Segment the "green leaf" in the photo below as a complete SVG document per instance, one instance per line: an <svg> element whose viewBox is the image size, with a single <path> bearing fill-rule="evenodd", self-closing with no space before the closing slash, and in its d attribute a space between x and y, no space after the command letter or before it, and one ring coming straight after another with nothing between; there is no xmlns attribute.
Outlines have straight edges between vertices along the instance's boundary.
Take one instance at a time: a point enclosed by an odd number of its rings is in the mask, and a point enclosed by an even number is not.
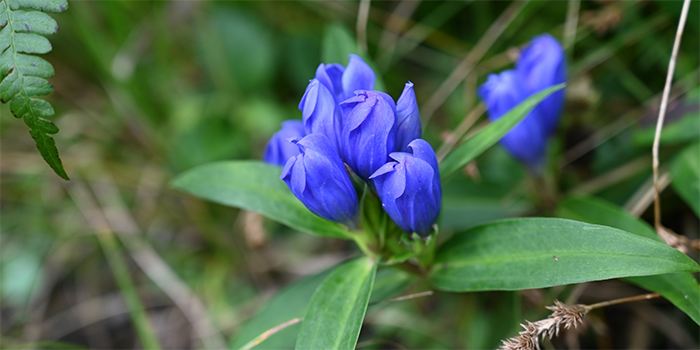
<svg viewBox="0 0 700 350"><path fill-rule="evenodd" d="M43 54L47 53L51 51L52 47L48 39L42 36L37 34L27 33L15 33L14 36L15 48L15 52L19 52L39 54Z"/></svg>
<svg viewBox="0 0 700 350"><path fill-rule="evenodd" d="M17 118L23 118L25 123L30 129L30 133L41 155L48 164L60 177L69 180L62 163L54 140L50 135L59 132L58 128L50 121L44 118L52 116L55 112L49 103L33 97L46 95L54 91L53 86L45 79L54 75L54 68L44 59L27 54L47 54L52 48L50 42L41 35L54 34L58 29L56 21L44 12L62 12L69 6L65 0L5 0L0 3L0 23L5 24L0 31L0 101L10 104L10 110Z"/></svg>
<svg viewBox="0 0 700 350"><path fill-rule="evenodd" d="M650 225L626 212L621 208L605 200L593 197L572 197L564 200L560 203L557 209L557 216L563 218L581 221L593 224L609 226L655 240L661 241L655 231Z"/></svg>
<svg viewBox="0 0 700 350"><path fill-rule="evenodd" d="M277 166L267 164L260 161L225 161L206 164L192 169L178 176L173 182L173 186L196 196L205 199L221 204L259 213L273 220L277 221L297 230L316 234L322 236L338 238L348 238L348 230L340 224L323 219L310 212L291 192L283 181L279 179L282 169Z"/></svg>
<svg viewBox="0 0 700 350"><path fill-rule="evenodd" d="M259 313L248 323L244 327L231 344L231 349L239 349L266 331L272 328L290 320L303 317L313 293L334 268L332 268L315 275L307 277L284 288L269 301L263 310ZM274 349L293 348L301 325L297 324L276 333L258 345L253 349Z"/></svg>
<svg viewBox="0 0 700 350"><path fill-rule="evenodd" d="M505 135L536 107L541 101L554 92L564 88L566 84L560 84L539 92L533 95L512 109L502 117L479 132L456 148L445 157L440 164L440 170L441 178L444 179L474 159L496 143Z"/></svg>
<svg viewBox="0 0 700 350"><path fill-rule="evenodd" d="M58 26L55 20L45 13L33 11L26 11L21 10L15 11L12 15L13 19L13 25L17 26L14 31L19 32L36 33L46 35L53 34L58 30Z"/></svg>
<svg viewBox="0 0 700 350"><path fill-rule="evenodd" d="M37 10L44 12L61 12L65 11L68 7L67 0L6 0L12 10L17 10L20 8L29 8Z"/></svg>
<svg viewBox="0 0 700 350"><path fill-rule="evenodd" d="M579 197L565 200L558 206L557 215L566 218L584 221L593 224L599 224L613 227L659 241L662 241L650 225L626 212L613 204L601 199L590 197ZM700 325L700 288L695 278L689 273L676 273L651 276L633 277L624 278L625 280L649 290L660 294L688 315Z"/></svg>
<svg viewBox="0 0 700 350"><path fill-rule="evenodd" d="M576 221L550 218L523 218L505 220L483 225L455 235L443 244L436 254L436 264L430 278L436 288L448 291L514 290L537 288L631 276L640 276L680 272L694 272L700 270L698 264L677 250L659 242L610 227L588 224Z"/></svg>
<svg viewBox="0 0 700 350"><path fill-rule="evenodd" d="M349 60L348 57L349 54L359 54L360 52L356 40L350 32L340 23L332 23L325 28L322 45L322 62L327 63L338 63L346 66Z"/></svg>
<svg viewBox="0 0 700 350"><path fill-rule="evenodd" d="M696 213L700 218L700 143L688 147L681 152L674 161L670 170L672 177L671 183L674 189Z"/></svg>
<svg viewBox="0 0 700 350"><path fill-rule="evenodd" d="M24 119L25 123L30 129L30 135L34 140L40 153L43 158L55 172L59 176L66 180L70 179L63 168L55 142L55 140L48 134L54 134L58 132L58 128L49 121L42 118L31 116L25 116Z"/></svg>
<svg viewBox="0 0 700 350"><path fill-rule="evenodd" d="M321 283L336 267L334 267L315 275L304 278L284 288L269 301L262 311L248 322L230 344L232 349L239 349L255 338L272 328L295 318L303 318L312 295ZM414 276L402 270L394 268L381 268L377 272L370 299L370 303L386 300L395 296L413 280ZM274 334L253 348L257 350L268 349L285 349L294 347L301 324L297 324L286 328Z"/></svg>
<svg viewBox="0 0 700 350"><path fill-rule="evenodd" d="M362 257L351 261L339 267L328 276L319 287L314 294L305 315L295 349L323 349L327 350L342 349L354 349L357 341L372 289L373 282L376 274L377 264L367 257Z"/></svg>
<svg viewBox="0 0 700 350"><path fill-rule="evenodd" d="M665 274L656 276L640 277L628 277L625 280L653 292L659 293L668 300L685 313L700 326L700 288L696 279L689 273L676 273L674 274Z"/></svg>

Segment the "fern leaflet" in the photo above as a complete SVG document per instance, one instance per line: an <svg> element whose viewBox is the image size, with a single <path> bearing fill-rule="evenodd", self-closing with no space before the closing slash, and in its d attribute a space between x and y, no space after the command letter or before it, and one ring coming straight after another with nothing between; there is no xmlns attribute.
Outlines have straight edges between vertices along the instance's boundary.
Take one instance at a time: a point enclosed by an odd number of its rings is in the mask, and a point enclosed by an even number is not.
<svg viewBox="0 0 700 350"><path fill-rule="evenodd" d="M41 155L48 164L60 177L69 180L61 161L52 134L56 134L59 130L55 124L44 118L52 116L55 112L50 103L34 97L46 95L54 91L53 87L46 79L54 75L52 64L37 56L31 54L47 54L52 48L51 44L43 35L54 34L58 29L56 21L44 12L61 12L66 10L68 6L67 0L0 0L0 101L10 104L10 109L16 118L22 118L27 125Z"/></svg>

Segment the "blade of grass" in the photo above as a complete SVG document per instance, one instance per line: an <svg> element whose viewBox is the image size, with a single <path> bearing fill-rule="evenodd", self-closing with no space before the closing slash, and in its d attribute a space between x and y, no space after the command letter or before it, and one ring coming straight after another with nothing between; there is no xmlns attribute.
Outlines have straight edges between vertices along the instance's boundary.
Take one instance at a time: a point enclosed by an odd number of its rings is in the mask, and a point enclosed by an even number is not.
<svg viewBox="0 0 700 350"><path fill-rule="evenodd" d="M122 255L120 247L113 233L109 232L101 232L96 235L99 243L104 252L120 290L125 300L130 313L136 331L141 344L144 349L161 349L157 337L152 327L132 281L126 261Z"/></svg>
<svg viewBox="0 0 700 350"><path fill-rule="evenodd" d="M428 99L420 113L423 118L423 127L425 128L432 116L473 69L477 63L481 60L495 42L506 29L529 2L530 1L518 1L511 4L494 22L473 48L457 66L448 77Z"/></svg>
<svg viewBox="0 0 700 350"><path fill-rule="evenodd" d="M137 293L129 272L128 265L121 252L120 246L108 224L95 205L89 205L92 200L84 184L77 179L67 188L71 198L90 225L95 231L98 242L104 253L131 316L133 324L143 349L160 349L159 342Z"/></svg>

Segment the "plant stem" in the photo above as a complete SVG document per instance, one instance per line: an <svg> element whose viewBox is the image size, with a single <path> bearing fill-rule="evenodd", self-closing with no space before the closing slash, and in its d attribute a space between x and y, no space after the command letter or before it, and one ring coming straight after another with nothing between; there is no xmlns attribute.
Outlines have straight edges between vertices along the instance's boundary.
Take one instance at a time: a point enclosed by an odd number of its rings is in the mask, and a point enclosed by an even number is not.
<svg viewBox="0 0 700 350"><path fill-rule="evenodd" d="M589 305L582 305L581 307L586 313L591 310L608 306L613 305L636 301L647 300L655 298L662 296L657 293L649 293L646 294L629 297L617 299L601 302L595 304Z"/></svg>
<svg viewBox="0 0 700 350"><path fill-rule="evenodd" d="M652 151L652 163L655 194L654 209L654 226L658 231L661 226L660 194L658 169L659 165L659 145L661 133L663 126L673 77L680 43L687 17L690 3L690 0L684 0L683 6L675 38L663 93L657 123Z"/></svg>

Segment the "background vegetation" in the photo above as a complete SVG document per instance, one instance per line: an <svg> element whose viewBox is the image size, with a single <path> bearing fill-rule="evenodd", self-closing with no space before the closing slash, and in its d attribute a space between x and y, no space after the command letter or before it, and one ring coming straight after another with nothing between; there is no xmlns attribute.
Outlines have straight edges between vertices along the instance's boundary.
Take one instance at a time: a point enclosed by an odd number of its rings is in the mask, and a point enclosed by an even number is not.
<svg viewBox="0 0 700 350"><path fill-rule="evenodd" d="M168 183L184 170L219 159L260 159L265 143L283 120L302 117L296 106L319 62L344 62L343 48L353 44L359 3L352 1L207 1L74 1L66 12L53 15L61 29L50 37L54 50L44 57L55 66L56 76L50 79L56 91L47 98L57 111L53 120L62 131L54 136L71 181L60 180L42 160L23 123L10 116L8 105L0 106L1 304L2 347L174 348L238 347L270 327L257 330L249 322L283 288L358 254L353 243L303 234L248 213L199 200L170 188ZM407 79L413 81L426 126L424 136L437 150L464 134L453 130L473 124L470 130L483 126L485 116L471 124L470 113L480 108L475 91L489 73L510 68L519 48L537 34L548 31L568 45L569 73L566 109L551 145L546 181L537 182L498 145L445 184L441 238L486 221L513 216L557 216L598 223L609 212L627 211L631 230L651 230L651 148L654 125L681 6L681 1L581 1L575 36L565 35L568 1L536 1L517 3L502 1L396 2L372 1L367 28L368 53L389 94L397 98ZM545 317L554 298L586 304L645 292L621 279L537 290L458 294L437 292L432 296L370 307L358 348L492 348L516 333L519 323ZM662 198L663 224L691 239L698 238L697 154L693 147L700 139L699 41L700 5L693 3L681 47L661 149L662 174L668 174ZM604 308L588 315L586 325L554 340L556 348L698 348L698 326L675 306L662 299ZM426 283L406 285L400 275L385 277L387 297L425 291ZM290 291L300 302L283 305L290 314L313 292L305 283ZM282 332L261 346L287 346ZM460 66L473 67L466 76L451 74ZM502 34L488 29L504 22Z"/></svg>

